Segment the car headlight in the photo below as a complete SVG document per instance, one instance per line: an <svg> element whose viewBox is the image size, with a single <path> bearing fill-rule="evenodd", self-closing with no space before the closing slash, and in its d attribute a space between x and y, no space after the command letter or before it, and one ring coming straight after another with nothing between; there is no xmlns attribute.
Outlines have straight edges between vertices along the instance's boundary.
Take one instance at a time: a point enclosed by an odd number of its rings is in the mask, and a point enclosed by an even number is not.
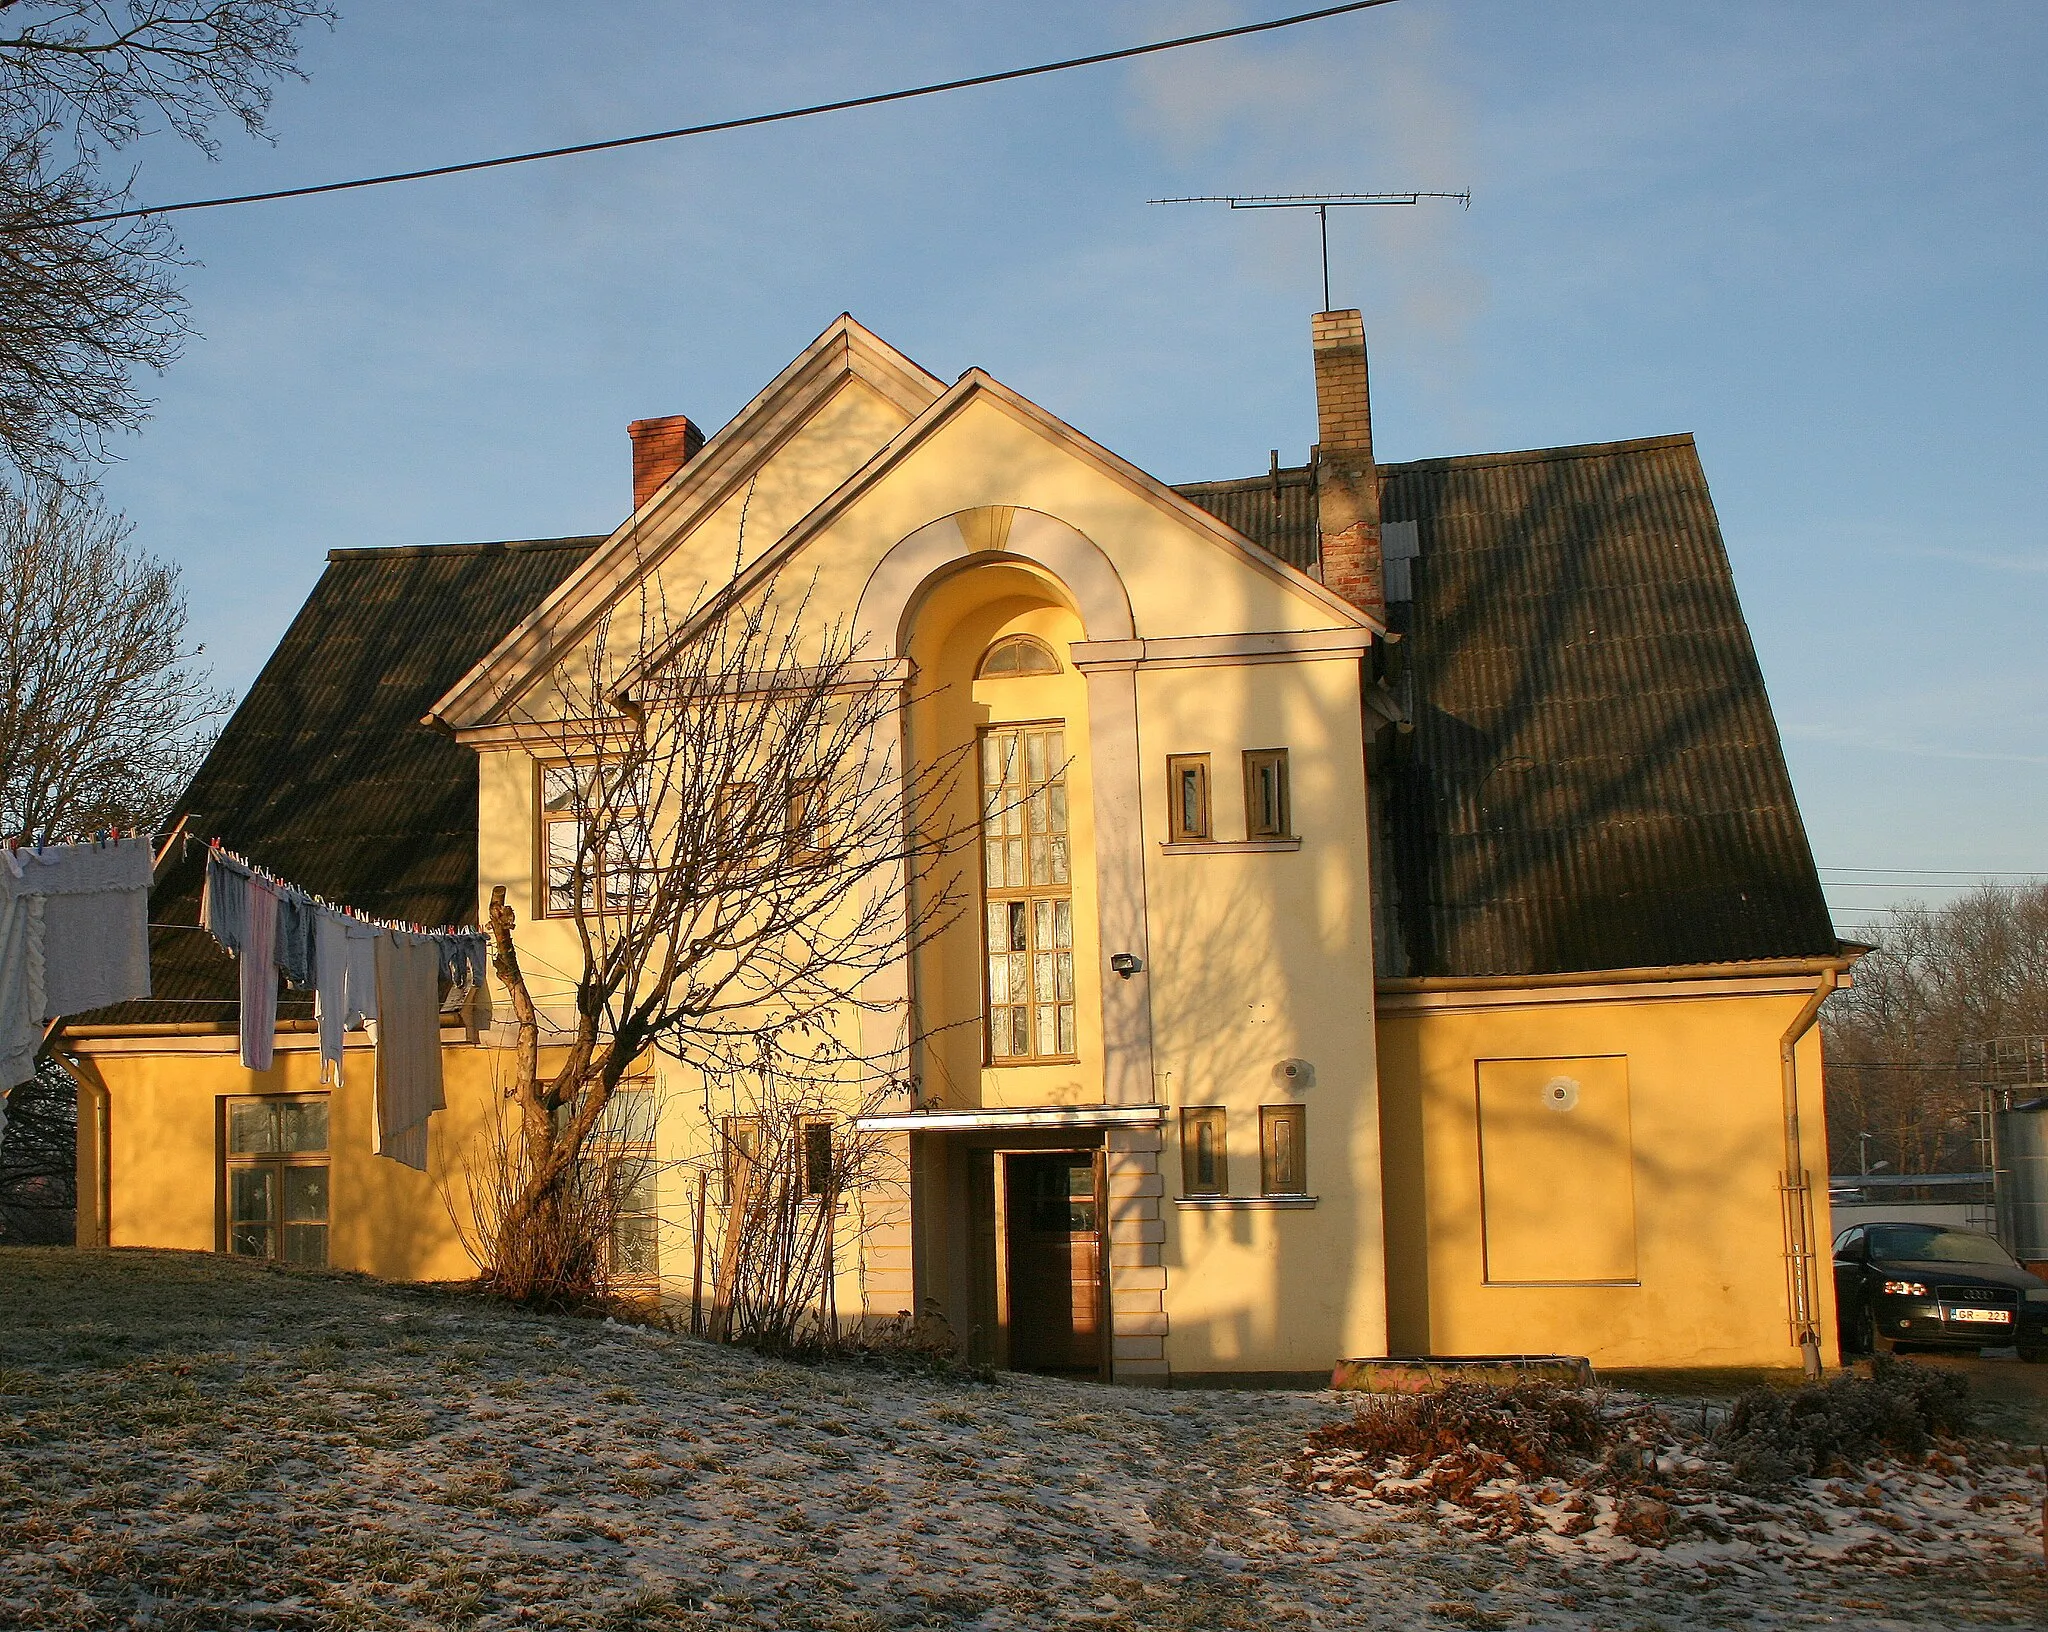
<svg viewBox="0 0 2048 1632"><path fill-rule="evenodd" d="M1925 1297L1929 1295L1927 1287L1922 1282L1889 1280L1883 1283L1883 1294L1889 1296Z"/></svg>
<svg viewBox="0 0 2048 1632"><path fill-rule="evenodd" d="M2024 1296L2026 1302L2032 1304L2048 1304L2048 1286L2025 1289Z"/></svg>

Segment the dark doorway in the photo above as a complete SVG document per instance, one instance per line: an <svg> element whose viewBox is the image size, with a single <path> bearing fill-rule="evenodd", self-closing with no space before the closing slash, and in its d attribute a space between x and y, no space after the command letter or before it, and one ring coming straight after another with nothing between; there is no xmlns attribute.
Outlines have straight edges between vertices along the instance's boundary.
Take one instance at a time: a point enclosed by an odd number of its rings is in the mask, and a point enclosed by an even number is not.
<svg viewBox="0 0 2048 1632"><path fill-rule="evenodd" d="M1104 1317L1102 1231L1104 1204L1099 1154L1085 1150L1042 1153L1010 1153L1004 1158L1009 1362L1014 1369L1096 1374L1103 1372L1107 1331Z"/></svg>

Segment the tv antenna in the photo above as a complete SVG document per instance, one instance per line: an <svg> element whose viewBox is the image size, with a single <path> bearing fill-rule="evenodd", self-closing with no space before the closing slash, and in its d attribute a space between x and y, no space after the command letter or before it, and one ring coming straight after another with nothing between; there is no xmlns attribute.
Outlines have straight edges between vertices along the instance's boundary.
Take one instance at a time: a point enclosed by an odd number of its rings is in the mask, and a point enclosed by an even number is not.
<svg viewBox="0 0 2048 1632"><path fill-rule="evenodd" d="M1323 281L1323 310L1331 309L1328 237L1328 211L1333 208L1404 205L1414 205L1424 199L1455 200L1470 208L1470 190L1456 193L1428 192L1345 193L1321 195L1212 195L1150 199L1149 204L1226 204L1232 209L1315 209L1320 225Z"/></svg>

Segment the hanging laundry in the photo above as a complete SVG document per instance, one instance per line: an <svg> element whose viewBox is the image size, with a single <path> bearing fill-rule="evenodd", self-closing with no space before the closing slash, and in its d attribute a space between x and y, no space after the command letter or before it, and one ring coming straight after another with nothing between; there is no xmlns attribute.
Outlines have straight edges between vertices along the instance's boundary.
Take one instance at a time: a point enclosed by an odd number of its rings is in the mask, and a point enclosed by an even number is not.
<svg viewBox="0 0 2048 1632"><path fill-rule="evenodd" d="M9 1088L32 1077L45 1030L38 1020L44 1007L42 928L43 897L17 893L0 881L0 1085Z"/></svg>
<svg viewBox="0 0 2048 1632"><path fill-rule="evenodd" d="M208 852L199 913L199 923L231 954L240 955L246 931L249 871L229 861L216 846Z"/></svg>
<svg viewBox="0 0 2048 1632"><path fill-rule="evenodd" d="M56 864L32 867L20 887L36 891L44 898L43 921L45 1004L41 1018L47 1021L151 994L147 924L154 847L148 840L137 838L98 845L46 846L37 860L62 852Z"/></svg>
<svg viewBox="0 0 2048 1632"><path fill-rule="evenodd" d="M303 890L280 886L275 960L289 985L300 991L315 986L316 922L320 909Z"/></svg>
<svg viewBox="0 0 2048 1632"><path fill-rule="evenodd" d="M430 1113L444 1108L439 1031L439 953L433 938L393 930L379 937L374 943L378 1012L376 1039L376 1151L424 1173L427 1165L427 1126Z"/></svg>
<svg viewBox="0 0 2048 1632"><path fill-rule="evenodd" d="M319 1028L322 1084L342 1085L346 1031L357 1030L378 1017L374 943L387 932L378 926L323 907L316 912L315 1003Z"/></svg>
<svg viewBox="0 0 2048 1632"><path fill-rule="evenodd" d="M0 1042L0 1090L31 1078L48 1021L150 995L146 910L154 854L148 839L115 840L0 850Z"/></svg>
<svg viewBox="0 0 2048 1632"><path fill-rule="evenodd" d="M239 961L239 1033L241 1061L247 1069L266 1071L272 1066L278 1002L278 973L274 956L280 894L268 880L253 876L246 880L246 918Z"/></svg>

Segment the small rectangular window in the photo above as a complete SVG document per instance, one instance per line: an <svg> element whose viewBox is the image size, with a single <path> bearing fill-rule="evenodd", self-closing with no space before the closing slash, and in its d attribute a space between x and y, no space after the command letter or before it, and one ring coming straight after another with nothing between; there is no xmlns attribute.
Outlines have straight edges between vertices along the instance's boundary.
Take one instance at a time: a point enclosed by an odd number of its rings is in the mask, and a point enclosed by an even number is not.
<svg viewBox="0 0 2048 1632"><path fill-rule="evenodd" d="M228 1204L226 1247L233 1254L314 1266L327 1264L329 1214L328 1095L231 1099L225 1105L224 1178Z"/></svg>
<svg viewBox="0 0 2048 1632"><path fill-rule="evenodd" d="M1288 780L1288 758L1286 749L1248 750L1243 755L1246 810L1246 837L1251 840L1293 838Z"/></svg>
<svg viewBox="0 0 2048 1632"><path fill-rule="evenodd" d="M720 1159L722 1199L725 1206L732 1206L745 1190L747 1181L759 1160L761 1123L757 1116L732 1116L722 1119Z"/></svg>
<svg viewBox="0 0 2048 1632"><path fill-rule="evenodd" d="M610 1270L614 1280L649 1285L658 1282L658 1247L659 1221L656 1162L648 1154L613 1157L607 1163L606 1179L612 1216Z"/></svg>
<svg viewBox="0 0 2048 1632"><path fill-rule="evenodd" d="M1306 1107L1301 1105L1269 1105L1261 1108L1261 1189L1265 1195L1301 1195L1306 1193L1305 1136L1306 1126Z"/></svg>
<svg viewBox="0 0 2048 1632"><path fill-rule="evenodd" d="M1228 1192L1226 1113L1221 1107L1185 1108L1180 1114L1183 1151L1183 1192L1188 1195L1222 1195Z"/></svg>
<svg viewBox="0 0 2048 1632"><path fill-rule="evenodd" d="M789 782L786 812L785 860L798 863L816 861L826 856L825 807L822 780L815 777L794 778Z"/></svg>
<svg viewBox="0 0 2048 1632"><path fill-rule="evenodd" d="M837 1182L835 1168L832 1124L827 1119L809 1119L800 1125L801 1193L807 1197L824 1197L831 1193Z"/></svg>
<svg viewBox="0 0 2048 1632"><path fill-rule="evenodd" d="M1169 838L1174 843L1209 840L1213 837L1210 794L1209 756L1205 754L1168 756L1169 797Z"/></svg>

